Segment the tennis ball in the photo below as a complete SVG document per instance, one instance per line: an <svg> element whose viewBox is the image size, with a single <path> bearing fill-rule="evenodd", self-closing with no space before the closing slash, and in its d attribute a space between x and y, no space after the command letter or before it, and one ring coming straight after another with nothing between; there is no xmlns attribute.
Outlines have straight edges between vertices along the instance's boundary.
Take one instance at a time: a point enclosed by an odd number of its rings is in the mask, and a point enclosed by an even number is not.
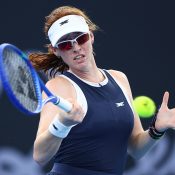
<svg viewBox="0 0 175 175"><path fill-rule="evenodd" d="M134 110L137 112L140 117L147 118L151 117L155 114L156 108L156 106L154 102L150 97L144 96L140 96L136 97L133 101Z"/></svg>

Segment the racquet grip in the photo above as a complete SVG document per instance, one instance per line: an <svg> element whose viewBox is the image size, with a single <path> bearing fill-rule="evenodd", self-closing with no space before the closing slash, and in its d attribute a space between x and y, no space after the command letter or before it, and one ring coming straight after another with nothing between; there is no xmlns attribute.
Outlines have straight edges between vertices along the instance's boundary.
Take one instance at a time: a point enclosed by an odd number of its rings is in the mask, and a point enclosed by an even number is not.
<svg viewBox="0 0 175 175"><path fill-rule="evenodd" d="M60 97L59 96L59 101L55 104L58 106L66 112L70 112L72 108L72 104L66 100Z"/></svg>

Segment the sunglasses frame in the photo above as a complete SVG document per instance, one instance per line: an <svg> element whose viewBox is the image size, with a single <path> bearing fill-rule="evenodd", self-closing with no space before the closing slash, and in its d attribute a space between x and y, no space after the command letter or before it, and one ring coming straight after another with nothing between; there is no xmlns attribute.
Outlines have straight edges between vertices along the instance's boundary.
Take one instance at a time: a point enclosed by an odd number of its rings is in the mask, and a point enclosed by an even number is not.
<svg viewBox="0 0 175 175"><path fill-rule="evenodd" d="M59 45L63 43L70 42L71 44L71 48L67 49L66 48L65 50L69 50L73 48L73 44L76 43L79 45L81 45L83 44L79 44L77 41L77 39L84 35L88 35L88 40L86 42L89 40L89 33L83 33L79 35L75 38L71 40L67 40L56 43L55 47L59 49L62 50L63 50L65 49L60 49L59 46ZM83 45L84 43L85 43L84 41Z"/></svg>

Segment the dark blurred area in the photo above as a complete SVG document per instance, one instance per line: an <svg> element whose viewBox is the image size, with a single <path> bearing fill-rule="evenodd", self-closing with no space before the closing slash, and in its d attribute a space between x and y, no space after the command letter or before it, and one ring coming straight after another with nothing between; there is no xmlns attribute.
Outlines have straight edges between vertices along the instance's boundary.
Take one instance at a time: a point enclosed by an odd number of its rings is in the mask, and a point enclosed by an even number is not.
<svg viewBox="0 0 175 175"><path fill-rule="evenodd" d="M174 9L175 1L152 1L148 0L138 1L121 1L107 0L109 1L69 0L65 1L61 0L34 0L26 1L18 0L14 1L6 0L1 2L0 9L0 43L10 43L15 45L24 51L28 52L35 51L46 51L45 44L49 43L44 34L43 29L45 18L52 10L60 6L69 5L85 10L92 20L99 26L101 30L95 33L95 41L94 45L96 56L96 61L100 68L121 70L127 75L132 89L133 97L144 95L151 97L155 102L158 107L161 103L163 94L166 90L170 92L169 107L171 108L175 106L175 81L174 76L175 72L174 49L174 36L175 26L174 21L175 13ZM4 92L0 90L0 115L1 119L0 126L0 175L44 175L51 167L52 163L45 167L39 167L32 159L32 148L36 133L39 120L39 115L33 116L27 116L18 111L12 105ZM168 131L163 139L160 140L155 147L140 160L136 161L129 156L126 167L125 175L175 175L175 170L174 166L175 158L175 145L174 141L175 135L175 131ZM144 129L148 128L151 118L147 119L141 118Z"/></svg>

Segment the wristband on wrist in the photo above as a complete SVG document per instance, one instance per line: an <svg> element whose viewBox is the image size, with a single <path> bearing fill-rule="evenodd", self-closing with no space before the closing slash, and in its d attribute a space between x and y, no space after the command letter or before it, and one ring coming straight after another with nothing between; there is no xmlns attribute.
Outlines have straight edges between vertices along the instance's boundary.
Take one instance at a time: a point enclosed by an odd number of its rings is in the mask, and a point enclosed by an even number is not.
<svg viewBox="0 0 175 175"><path fill-rule="evenodd" d="M152 138L156 140L160 139L165 133L165 131L161 132L156 130L158 129L155 128L155 124L157 117L157 113L153 118L153 119L149 128L148 132L151 137Z"/></svg>
<svg viewBox="0 0 175 175"><path fill-rule="evenodd" d="M66 126L60 122L56 117L51 123L49 126L49 129L48 129L51 134L55 136L60 138L64 138L67 137L68 134L73 126L76 126L74 125L70 126Z"/></svg>

